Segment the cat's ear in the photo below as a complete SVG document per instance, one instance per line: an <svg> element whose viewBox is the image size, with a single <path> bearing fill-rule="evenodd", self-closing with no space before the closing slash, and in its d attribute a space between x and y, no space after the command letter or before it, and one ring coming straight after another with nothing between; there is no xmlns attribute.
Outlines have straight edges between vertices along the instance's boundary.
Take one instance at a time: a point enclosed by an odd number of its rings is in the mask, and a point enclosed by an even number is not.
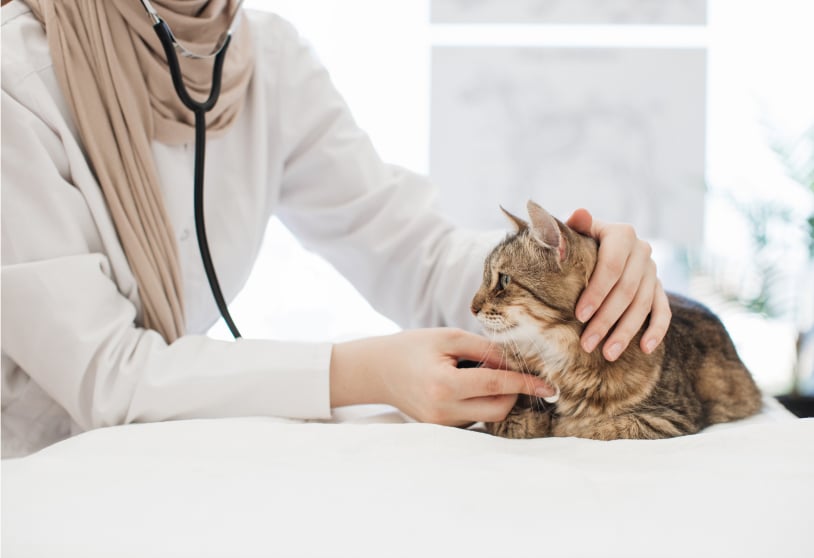
<svg viewBox="0 0 814 558"><path fill-rule="evenodd" d="M518 233L528 228L528 223L522 219L514 215L501 206L500 205L500 209L515 227Z"/></svg>
<svg viewBox="0 0 814 558"><path fill-rule="evenodd" d="M527 207L531 223L531 237L544 247L558 250L560 262L564 259L565 251L565 238L562 233L556 219L552 216L543 208L529 199Z"/></svg>

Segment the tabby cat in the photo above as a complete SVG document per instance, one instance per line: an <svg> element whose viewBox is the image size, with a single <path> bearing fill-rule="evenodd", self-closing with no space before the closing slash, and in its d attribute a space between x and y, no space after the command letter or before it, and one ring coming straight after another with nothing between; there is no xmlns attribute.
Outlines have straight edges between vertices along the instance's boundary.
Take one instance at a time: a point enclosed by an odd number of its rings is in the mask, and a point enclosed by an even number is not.
<svg viewBox="0 0 814 558"><path fill-rule="evenodd" d="M596 264L597 242L572 230L532 201L528 202L529 223L503 210L518 229L492 250L485 263L483 283L472 301L472 311L495 341L502 344L511 367L541 376L558 389L558 395L544 400L522 396L504 421L485 424L489 433L511 438L570 436L607 440L623 438L642 439L664 438L695 433L708 425L740 419L755 414L761 409L761 395L750 374L738 356L729 335L717 317L700 304L676 295L668 295L673 319L662 344L651 354L645 354L638 345L646 323L616 362L606 361L600 347L587 354L578 343L584 327L575 317L575 305Z"/></svg>

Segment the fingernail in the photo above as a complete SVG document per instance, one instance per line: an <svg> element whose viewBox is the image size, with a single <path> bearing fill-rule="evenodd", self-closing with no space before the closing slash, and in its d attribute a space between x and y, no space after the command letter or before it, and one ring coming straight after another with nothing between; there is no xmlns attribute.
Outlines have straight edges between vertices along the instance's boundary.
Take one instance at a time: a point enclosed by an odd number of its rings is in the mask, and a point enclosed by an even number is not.
<svg viewBox="0 0 814 558"><path fill-rule="evenodd" d="M594 311L594 307L587 305L578 311L577 318L583 323L587 321L592 315Z"/></svg>
<svg viewBox="0 0 814 558"><path fill-rule="evenodd" d="M584 350L589 353L593 351L596 347L598 343L600 338L598 334L592 334L587 340L584 344Z"/></svg>
<svg viewBox="0 0 814 558"><path fill-rule="evenodd" d="M549 387L538 387L535 391L535 395L542 398L549 397L555 394L555 390Z"/></svg>
<svg viewBox="0 0 814 558"><path fill-rule="evenodd" d="M611 345L607 352L608 360L616 360L622 351L622 344L617 342Z"/></svg>
<svg viewBox="0 0 814 558"><path fill-rule="evenodd" d="M650 339L646 344L646 352L647 354L651 354L653 352L657 345L657 340L653 339Z"/></svg>

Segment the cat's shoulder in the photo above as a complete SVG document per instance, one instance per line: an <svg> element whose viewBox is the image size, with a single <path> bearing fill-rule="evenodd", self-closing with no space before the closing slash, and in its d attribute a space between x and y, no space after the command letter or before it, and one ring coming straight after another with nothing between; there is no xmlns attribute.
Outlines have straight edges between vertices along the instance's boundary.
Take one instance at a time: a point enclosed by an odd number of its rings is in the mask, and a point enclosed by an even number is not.
<svg viewBox="0 0 814 558"><path fill-rule="evenodd" d="M667 295L674 322L677 320L697 323L703 321L710 321L720 323L718 316L706 306L696 300L674 293L667 293Z"/></svg>
<svg viewBox="0 0 814 558"><path fill-rule="evenodd" d="M668 292L667 295L671 308L690 311L708 313L712 313L710 309L698 301L676 293Z"/></svg>

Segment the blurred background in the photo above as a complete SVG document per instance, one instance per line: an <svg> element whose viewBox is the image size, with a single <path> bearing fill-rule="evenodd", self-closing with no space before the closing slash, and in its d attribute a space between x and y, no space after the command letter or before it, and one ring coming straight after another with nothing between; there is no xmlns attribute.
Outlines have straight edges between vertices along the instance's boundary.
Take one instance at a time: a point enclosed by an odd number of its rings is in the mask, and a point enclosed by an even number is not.
<svg viewBox="0 0 814 558"><path fill-rule="evenodd" d="M803 0L366 0L246 0L247 8L276 12L293 23L316 50L361 127L368 132L383 159L429 175L439 190L439 205L456 223L475 228L505 228L498 204L520 212L531 197L564 220L576 207L585 207L604 220L631 222L652 243L665 287L701 300L719 313L762 389L774 395L814 395L814 71L814 2ZM344 279L320 258L303 250L278 221L271 222L258 266L231 310L245 336L309 340L338 340L398 330L394 324L374 312ZM224 324L211 330L212 336L230 338Z"/></svg>

